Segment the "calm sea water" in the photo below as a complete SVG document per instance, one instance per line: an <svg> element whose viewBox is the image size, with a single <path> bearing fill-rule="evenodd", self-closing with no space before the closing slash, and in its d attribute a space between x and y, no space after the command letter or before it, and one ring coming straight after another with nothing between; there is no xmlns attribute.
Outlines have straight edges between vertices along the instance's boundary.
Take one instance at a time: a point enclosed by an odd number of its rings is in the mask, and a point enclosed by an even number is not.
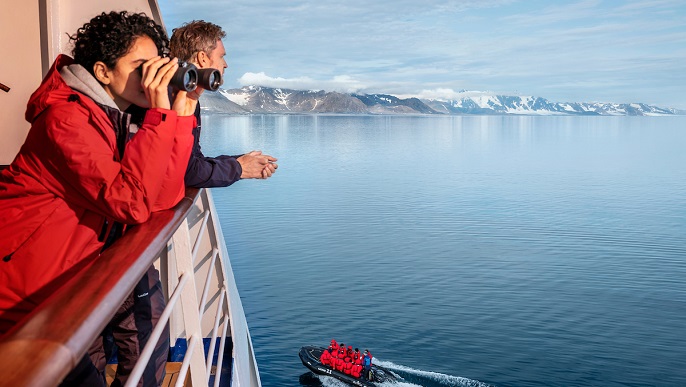
<svg viewBox="0 0 686 387"><path fill-rule="evenodd" d="M326 345L331 339L371 350L377 361L406 378L404 385L441 386L685 386L686 378L686 117L488 117L368 116L235 116L207 115L204 120L203 149L207 155L236 154L258 148L279 157L279 172L268 181L241 181L231 187L213 191L251 333L264 386L342 385L334 380L309 374L296 355L300 345Z"/></svg>

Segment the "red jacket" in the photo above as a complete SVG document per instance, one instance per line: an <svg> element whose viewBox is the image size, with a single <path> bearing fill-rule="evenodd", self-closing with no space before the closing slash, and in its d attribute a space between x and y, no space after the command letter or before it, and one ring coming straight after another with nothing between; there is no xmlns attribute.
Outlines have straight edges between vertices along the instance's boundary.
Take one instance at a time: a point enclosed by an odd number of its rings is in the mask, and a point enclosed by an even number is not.
<svg viewBox="0 0 686 387"><path fill-rule="evenodd" d="M50 294L69 279L69 270L97 256L103 245L102 237L113 223L134 224L145 222L153 211L171 208L184 196L183 179L193 143L192 129L195 124L195 117L178 117L174 111L163 109L151 109L137 133L127 144L123 158L119 157L113 125L103 110L89 97L70 88L58 73L60 68L74 62L62 54L55 62L38 89L31 95L25 117L32 125L25 142L12 164L0 174L0 335L26 315Z"/></svg>
<svg viewBox="0 0 686 387"><path fill-rule="evenodd" d="M363 368L362 365L355 363L357 364L352 365L351 374L353 377L358 378L361 376L362 368Z"/></svg>
<svg viewBox="0 0 686 387"><path fill-rule="evenodd" d="M343 370L344 373L350 375L352 372L352 363L350 358L348 357L346 357L344 361L345 361L344 365Z"/></svg>
<svg viewBox="0 0 686 387"><path fill-rule="evenodd" d="M320 360L323 365L330 365L332 357L331 354L328 349L325 349L322 353Z"/></svg>
<svg viewBox="0 0 686 387"><path fill-rule="evenodd" d="M340 371L343 371L345 365L345 361L346 353L344 347L339 347L338 358L335 368Z"/></svg>

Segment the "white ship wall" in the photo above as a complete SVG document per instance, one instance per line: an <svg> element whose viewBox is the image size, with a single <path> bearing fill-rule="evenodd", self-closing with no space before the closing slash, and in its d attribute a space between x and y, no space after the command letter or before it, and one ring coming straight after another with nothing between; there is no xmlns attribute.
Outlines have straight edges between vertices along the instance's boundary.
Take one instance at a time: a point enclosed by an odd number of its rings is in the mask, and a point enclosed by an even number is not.
<svg viewBox="0 0 686 387"><path fill-rule="evenodd" d="M10 88L9 92L0 91L0 166L11 163L24 141L30 126L24 119L26 105L31 94L38 86L58 53L71 53L68 36L75 33L76 29L99 13L123 10L146 13L158 22L162 23L157 0L34 0L16 1L2 0L2 11L0 15L0 82Z"/></svg>

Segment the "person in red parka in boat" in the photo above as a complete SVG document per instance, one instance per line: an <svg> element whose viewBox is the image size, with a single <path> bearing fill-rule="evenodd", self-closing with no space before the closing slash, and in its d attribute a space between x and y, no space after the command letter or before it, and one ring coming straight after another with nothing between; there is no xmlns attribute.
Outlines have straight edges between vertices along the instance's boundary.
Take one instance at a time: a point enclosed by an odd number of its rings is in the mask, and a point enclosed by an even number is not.
<svg viewBox="0 0 686 387"><path fill-rule="evenodd" d="M358 348L355 348L355 352L353 354L352 376L359 379L362 373L362 358Z"/></svg>
<svg viewBox="0 0 686 387"><path fill-rule="evenodd" d="M343 344L339 347L338 356L338 361L336 366L336 370L343 372L345 367L345 364L346 350L345 346Z"/></svg>
<svg viewBox="0 0 686 387"><path fill-rule="evenodd" d="M322 354L320 357L320 361L323 365L328 366L330 366L332 358L331 353L331 347L328 348L323 350Z"/></svg>
<svg viewBox="0 0 686 387"><path fill-rule="evenodd" d="M348 375L351 375L352 371L352 365L353 365L352 361L351 352L347 351L344 358L344 361L343 372Z"/></svg>
<svg viewBox="0 0 686 387"><path fill-rule="evenodd" d="M331 357L330 362L330 366L334 369L335 369L337 364L339 355L338 354L338 349L335 349L334 351L333 347L330 347L331 349L330 353Z"/></svg>

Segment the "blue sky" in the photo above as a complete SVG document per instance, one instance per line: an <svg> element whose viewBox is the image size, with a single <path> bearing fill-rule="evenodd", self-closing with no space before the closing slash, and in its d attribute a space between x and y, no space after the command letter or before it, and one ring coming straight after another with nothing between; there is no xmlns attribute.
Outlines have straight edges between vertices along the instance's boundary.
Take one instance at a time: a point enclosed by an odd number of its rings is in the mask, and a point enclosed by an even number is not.
<svg viewBox="0 0 686 387"><path fill-rule="evenodd" d="M221 25L227 33L225 41L228 65L224 88L231 88L251 84L284 88L373 93L440 98L448 98L463 90L543 97L555 102L640 102L686 110L686 0L601 1L597 0L558 1L470 0L461 1L347 0L158 0L168 32L187 21L201 19Z"/></svg>

